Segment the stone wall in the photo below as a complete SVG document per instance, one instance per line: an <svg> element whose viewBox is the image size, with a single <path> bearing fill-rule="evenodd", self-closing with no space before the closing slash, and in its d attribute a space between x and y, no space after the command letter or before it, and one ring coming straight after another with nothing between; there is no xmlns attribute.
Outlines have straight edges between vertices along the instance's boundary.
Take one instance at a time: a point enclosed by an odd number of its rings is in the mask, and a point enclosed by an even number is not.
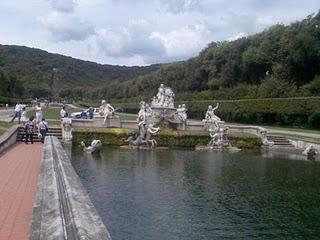
<svg viewBox="0 0 320 240"><path fill-rule="evenodd" d="M111 239L110 235L91 202L89 197L81 183L79 177L75 172L69 158L57 138L48 136L45 141L40 171L38 179L38 186L36 200L34 204L33 211L32 224L30 230L29 240L42 239L50 240L57 239L83 239L94 240L96 239L107 240Z"/></svg>
<svg viewBox="0 0 320 240"><path fill-rule="evenodd" d="M75 128L73 134L73 144L79 145L81 141L85 141L88 145L94 139L98 139L102 141L103 145L117 145L115 146L127 145L127 143L123 140L134 133L134 130L125 129L119 128ZM186 147L193 148L198 145L206 145L210 140L208 133L204 131L203 132L189 131L175 131L168 129L162 129L159 134L155 135L155 139L158 143L159 146L170 147ZM256 149L260 148L262 143L260 138L252 134L236 133L230 133L228 137L232 145L244 149Z"/></svg>
<svg viewBox="0 0 320 240"><path fill-rule="evenodd" d="M18 130L19 126L17 125L14 126L10 128L4 133L0 136L0 154L2 153L15 143L17 138Z"/></svg>

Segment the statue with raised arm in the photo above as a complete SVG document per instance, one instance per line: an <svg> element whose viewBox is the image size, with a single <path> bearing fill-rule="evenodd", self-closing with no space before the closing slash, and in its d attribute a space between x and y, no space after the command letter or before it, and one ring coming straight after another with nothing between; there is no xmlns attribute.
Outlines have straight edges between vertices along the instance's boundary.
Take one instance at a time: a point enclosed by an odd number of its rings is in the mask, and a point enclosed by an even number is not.
<svg viewBox="0 0 320 240"><path fill-rule="evenodd" d="M185 104L181 104L183 105L178 105L178 107L175 113L180 121L183 123L185 123L187 119L187 109Z"/></svg>
<svg viewBox="0 0 320 240"><path fill-rule="evenodd" d="M102 105L100 107L100 116L101 114L104 118L103 124L105 124L107 119L113 116L115 111L114 107L110 104L105 101L107 100L102 100Z"/></svg>

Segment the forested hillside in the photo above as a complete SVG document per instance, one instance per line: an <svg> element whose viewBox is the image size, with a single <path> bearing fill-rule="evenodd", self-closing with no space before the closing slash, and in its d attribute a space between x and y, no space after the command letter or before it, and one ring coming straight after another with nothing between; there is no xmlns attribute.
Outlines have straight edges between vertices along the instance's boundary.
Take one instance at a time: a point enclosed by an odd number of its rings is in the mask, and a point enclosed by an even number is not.
<svg viewBox="0 0 320 240"><path fill-rule="evenodd" d="M196 57L187 61L163 65L159 70L136 78L136 79L118 84L107 84L104 89L98 91L97 95L107 95L109 99L136 100L145 97L149 97L154 93L161 82L173 88L177 95L179 100L231 99L250 98L267 98L301 96L320 96L320 14L313 16L309 16L303 21L294 23L289 26L276 25L258 34L229 42L213 42Z"/></svg>
<svg viewBox="0 0 320 240"><path fill-rule="evenodd" d="M155 93L161 82L173 88L177 95L177 100L243 99L315 96L320 96L320 13L314 16L309 16L302 21L294 23L288 26L276 25L258 34L233 41L213 42L196 57L186 61L145 67L131 67L104 65L75 59L56 54L51 54L41 50L23 47L0 45L0 97L46 97L76 99L106 99L123 102L147 99Z"/></svg>
<svg viewBox="0 0 320 240"><path fill-rule="evenodd" d="M90 91L90 89L104 84L110 82L120 82L125 81L146 73L159 69L159 65L154 65L147 67L131 67L121 66L103 65L91 62L76 59L56 54L52 54L42 50L18 46L0 45L0 97L18 97L22 98L35 97L46 97L51 96L56 98L61 97L80 97L83 92Z"/></svg>

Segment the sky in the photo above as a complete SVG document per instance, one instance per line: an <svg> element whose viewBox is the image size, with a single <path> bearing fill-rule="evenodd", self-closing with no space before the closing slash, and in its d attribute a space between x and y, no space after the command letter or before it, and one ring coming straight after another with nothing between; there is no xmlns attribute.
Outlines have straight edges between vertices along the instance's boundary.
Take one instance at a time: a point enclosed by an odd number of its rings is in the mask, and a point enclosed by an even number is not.
<svg viewBox="0 0 320 240"><path fill-rule="evenodd" d="M145 65L184 60L195 56L211 42L215 41L232 40L259 32L275 24L288 24L300 20L313 13L317 13L320 8L320 0L179 0L0 0L0 44L20 45L42 49L48 51L104 64L125 65L129 66L138 65Z"/></svg>

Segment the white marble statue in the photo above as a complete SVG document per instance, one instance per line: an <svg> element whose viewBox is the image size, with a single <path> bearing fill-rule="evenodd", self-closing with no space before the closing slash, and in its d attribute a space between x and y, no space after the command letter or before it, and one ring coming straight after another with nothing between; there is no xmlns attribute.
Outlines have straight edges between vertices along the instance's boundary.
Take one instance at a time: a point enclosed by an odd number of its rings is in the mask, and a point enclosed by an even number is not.
<svg viewBox="0 0 320 240"><path fill-rule="evenodd" d="M139 129L141 125L145 124L147 119L146 118L146 105L144 101L141 101L140 104L140 109L138 113L137 124L138 122L138 124Z"/></svg>
<svg viewBox="0 0 320 240"><path fill-rule="evenodd" d="M274 142L268 140L267 137L267 132L265 129L260 131L262 143L264 146L271 147L274 145Z"/></svg>
<svg viewBox="0 0 320 240"><path fill-rule="evenodd" d="M81 143L82 148L83 146L83 151L85 152L92 153L96 151L100 150L100 149L102 146L102 144L100 140L96 140L94 139L91 143L91 145L90 146L86 146L85 142L83 140Z"/></svg>
<svg viewBox="0 0 320 240"><path fill-rule="evenodd" d="M177 116L180 121L184 123L186 122L187 118L187 109L185 104L181 104L183 105L178 105L178 107L176 111Z"/></svg>
<svg viewBox="0 0 320 240"><path fill-rule="evenodd" d="M146 104L145 106L145 110L146 118L149 118L153 116L153 111L149 104Z"/></svg>
<svg viewBox="0 0 320 240"><path fill-rule="evenodd" d="M62 129L62 141L66 143L70 143L72 140L72 130L73 132L72 125L72 119L70 118L62 118L62 123L61 121Z"/></svg>
<svg viewBox="0 0 320 240"><path fill-rule="evenodd" d="M131 136L124 141L127 142L128 142L130 146L139 147L143 147L154 148L157 144L156 140L152 139L152 136L156 134L156 133L160 131L160 128L158 127L154 127L153 124L148 124L148 126L145 122L139 125L138 126L139 132L135 135L137 136Z"/></svg>
<svg viewBox="0 0 320 240"><path fill-rule="evenodd" d="M228 128L222 128L214 129L210 128L209 130L208 128L209 134L211 138L210 142L208 144L209 147L228 147L230 144L227 138L226 139L226 134L228 130Z"/></svg>
<svg viewBox="0 0 320 240"><path fill-rule="evenodd" d="M101 104L103 104L100 107L100 113L104 118L103 124L105 124L107 119L114 115L115 110L113 106L110 104L105 101L107 100L102 100Z"/></svg>
<svg viewBox="0 0 320 240"><path fill-rule="evenodd" d="M152 98L152 103L150 104L154 107L161 107L174 108L174 98L175 96L171 88L165 87L162 83L158 89L158 91L157 95Z"/></svg>
<svg viewBox="0 0 320 240"><path fill-rule="evenodd" d="M313 144L311 144L301 153L306 156L310 159L314 159L317 154L319 154L319 152L318 152Z"/></svg>
<svg viewBox="0 0 320 240"><path fill-rule="evenodd" d="M215 110L218 109L219 105L219 103L217 103L217 104L213 109L212 105L209 105L205 116L205 119L202 120L206 128L219 128L220 124L220 123L224 123L224 121L220 121L222 120L217 116L215 114Z"/></svg>

